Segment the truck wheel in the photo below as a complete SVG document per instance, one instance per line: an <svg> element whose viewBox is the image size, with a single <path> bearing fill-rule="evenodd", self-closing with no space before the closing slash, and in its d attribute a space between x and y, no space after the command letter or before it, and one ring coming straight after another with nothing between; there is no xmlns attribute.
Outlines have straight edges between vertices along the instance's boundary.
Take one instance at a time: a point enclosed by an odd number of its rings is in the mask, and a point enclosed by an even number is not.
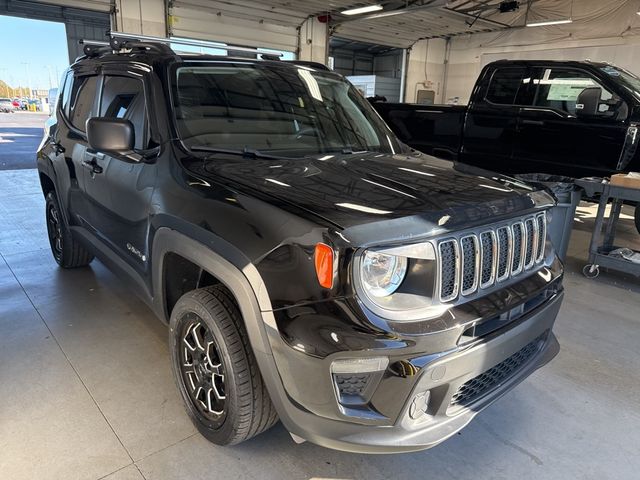
<svg viewBox="0 0 640 480"><path fill-rule="evenodd" d="M48 236L50 245L54 258L59 265L64 268L74 268L88 265L94 258L79 242L72 237L71 233L65 224L63 220L58 202L54 192L52 191L46 195L46 220Z"/></svg>
<svg viewBox="0 0 640 480"><path fill-rule="evenodd" d="M197 429L210 441L219 445L237 444L267 430L277 422L278 418L261 376L245 330L242 317L229 291L220 285L189 291L179 299L172 312L170 322L170 339L173 373L188 414Z"/></svg>
<svg viewBox="0 0 640 480"><path fill-rule="evenodd" d="M635 208L635 225L638 232L640 233L640 204L638 204Z"/></svg>

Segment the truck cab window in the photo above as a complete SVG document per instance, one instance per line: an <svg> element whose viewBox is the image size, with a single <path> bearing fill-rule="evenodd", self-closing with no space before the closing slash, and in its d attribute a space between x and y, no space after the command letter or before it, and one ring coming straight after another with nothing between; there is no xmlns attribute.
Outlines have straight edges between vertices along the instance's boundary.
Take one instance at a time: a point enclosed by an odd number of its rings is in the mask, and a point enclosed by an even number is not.
<svg viewBox="0 0 640 480"><path fill-rule="evenodd" d="M103 91L100 108L100 117L123 118L129 120L134 125L135 139L135 149L146 149L147 128L146 113L144 95L144 88L141 80L122 76L105 76Z"/></svg>
<svg viewBox="0 0 640 480"><path fill-rule="evenodd" d="M586 73L578 70L553 68L542 69L542 75L535 79L536 89L533 106L547 108L564 112L571 115L576 115L576 105L580 104L579 97L586 89L599 89L599 98L596 112L603 115L613 111L614 106L618 103L614 98L613 94L601 86L596 80Z"/></svg>
<svg viewBox="0 0 640 480"><path fill-rule="evenodd" d="M527 69L523 67L509 67L507 68L498 68L492 75L487 91L486 100L492 103L504 105L511 105L515 104L519 94L529 82L529 78L525 78Z"/></svg>

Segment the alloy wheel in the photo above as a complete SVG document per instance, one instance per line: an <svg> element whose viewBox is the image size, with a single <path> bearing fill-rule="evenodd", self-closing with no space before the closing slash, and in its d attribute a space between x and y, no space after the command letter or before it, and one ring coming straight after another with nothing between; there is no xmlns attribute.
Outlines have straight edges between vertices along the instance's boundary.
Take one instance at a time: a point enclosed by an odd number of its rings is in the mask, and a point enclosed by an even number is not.
<svg viewBox="0 0 640 480"><path fill-rule="evenodd" d="M223 423L226 413L225 371L216 341L208 327L197 315L190 313L183 318L183 326L181 330L181 344L179 350L180 367L182 378L190 400L200 414L217 427Z"/></svg>
<svg viewBox="0 0 640 480"><path fill-rule="evenodd" d="M47 213L47 227L49 240L55 257L60 258L63 253L63 241L61 220L58 211L53 204L48 206Z"/></svg>

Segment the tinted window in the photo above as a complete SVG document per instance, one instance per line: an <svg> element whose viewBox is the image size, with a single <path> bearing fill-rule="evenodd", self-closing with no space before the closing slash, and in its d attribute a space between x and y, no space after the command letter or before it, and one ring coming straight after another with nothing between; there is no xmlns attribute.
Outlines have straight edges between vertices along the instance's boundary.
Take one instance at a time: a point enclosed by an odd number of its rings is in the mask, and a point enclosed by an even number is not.
<svg viewBox="0 0 640 480"><path fill-rule="evenodd" d="M97 76L89 76L87 77L75 77L73 83L71 90L70 97L69 119L74 127L83 132L85 131L85 125L87 120L91 117L97 91Z"/></svg>
<svg viewBox="0 0 640 480"><path fill-rule="evenodd" d="M524 78L526 71L524 67L518 68L500 68L496 70L492 76L485 99L493 103L511 105L515 104L520 89L524 82L528 80Z"/></svg>
<svg viewBox="0 0 640 480"><path fill-rule="evenodd" d="M61 95L61 109L67 116L69 111L70 95L72 85L73 81L73 73L69 71L66 75L64 79L64 83Z"/></svg>
<svg viewBox="0 0 640 480"><path fill-rule="evenodd" d="M145 142L146 136L146 125L147 127L143 84L141 80L128 77L116 76L106 76L105 78L100 110L100 116L114 118L123 118L131 121L134 127L135 137L135 148L140 149L146 148Z"/></svg>
<svg viewBox="0 0 640 480"><path fill-rule="evenodd" d="M190 147L222 148L241 151L247 148L292 157L349 151L390 151L398 147L391 133L381 121L369 104L355 88L333 73L305 68L292 68L285 66L278 68L255 65L233 64L217 65L213 63L207 66L180 67L176 74L174 100L178 130L183 141Z"/></svg>
<svg viewBox="0 0 640 480"><path fill-rule="evenodd" d="M612 102L613 95L602 87L598 82L585 72L577 70L554 68L547 68L542 70L542 75L535 79L536 89L533 105L563 111L575 116L578 96L587 88L600 88L600 100L599 109L600 113L604 113L608 112L615 102Z"/></svg>

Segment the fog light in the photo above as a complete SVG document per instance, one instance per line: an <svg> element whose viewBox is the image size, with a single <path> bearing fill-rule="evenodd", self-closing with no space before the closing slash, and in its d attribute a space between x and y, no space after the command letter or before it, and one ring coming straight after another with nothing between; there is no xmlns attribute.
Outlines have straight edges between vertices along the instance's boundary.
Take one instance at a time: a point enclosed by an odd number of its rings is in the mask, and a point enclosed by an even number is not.
<svg viewBox="0 0 640 480"><path fill-rule="evenodd" d="M388 358L384 357L375 357L373 358L351 359L334 361L331 366L331 371L338 401L341 405L363 405L367 403L380 380L389 363Z"/></svg>
<svg viewBox="0 0 640 480"><path fill-rule="evenodd" d="M387 368L389 361L387 357L373 357L371 358L362 358L339 360L334 361L331 365L331 370L333 374L354 373L367 373L385 370Z"/></svg>
<svg viewBox="0 0 640 480"><path fill-rule="evenodd" d="M416 395L413 399L409 409L409 416L414 420L418 420L422 418L427 413L430 397L430 391L425 391L427 392L422 392Z"/></svg>

